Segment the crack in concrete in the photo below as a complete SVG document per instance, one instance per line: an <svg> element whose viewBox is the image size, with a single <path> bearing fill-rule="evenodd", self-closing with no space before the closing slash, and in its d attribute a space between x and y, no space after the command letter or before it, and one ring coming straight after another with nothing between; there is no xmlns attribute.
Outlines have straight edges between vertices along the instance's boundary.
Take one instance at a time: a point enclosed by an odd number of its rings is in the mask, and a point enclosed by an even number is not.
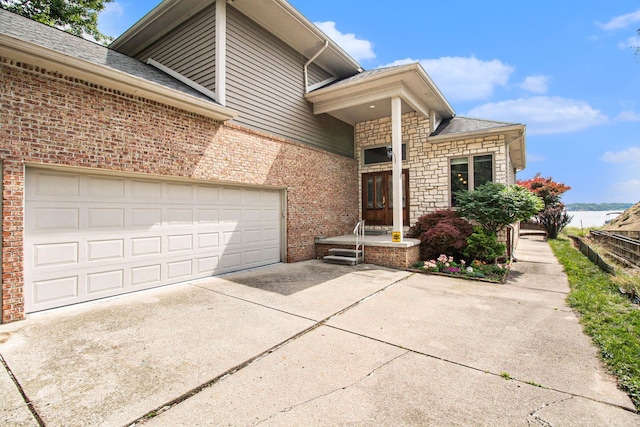
<svg viewBox="0 0 640 427"><path fill-rule="evenodd" d="M342 309L321 320L283 341L231 368L208 381L157 407L131 422L124 425L127 427L133 427L141 425L147 420L155 417L184 401L198 394L204 390L260 360L301 337L318 328L325 325L331 319L344 313L361 304L371 298L385 291L398 283L411 277L412 273L385 286ZM307 320L316 321L311 319L262 304L235 296L226 294L215 290L206 288L193 283L190 285L226 296L293 316Z"/></svg>
<svg viewBox="0 0 640 427"><path fill-rule="evenodd" d="M23 400L37 423L41 427L45 426L44 422L36 410L33 403L30 399L26 394L23 388L19 382L6 362L3 356L0 353L0 363L5 369L8 375L16 387Z"/></svg>
<svg viewBox="0 0 640 427"><path fill-rule="evenodd" d="M273 418L282 413L285 413L308 404L312 402L330 395L350 388L358 384L374 374L374 373L392 363L396 360L412 352L408 350L392 358L381 364L373 369L365 375L353 382L349 384L318 395L306 400L306 401L287 407L272 414L266 418L256 423L256 426L268 421Z"/></svg>
<svg viewBox="0 0 640 427"><path fill-rule="evenodd" d="M553 423L547 421L537 414L541 410L551 406L559 404L574 398L574 396L570 396L563 399L558 400L548 403L546 403L529 413L529 417L533 418L533 422L535 422L537 426L548 427L553 427ZM532 420L528 419L527 422L531 426Z"/></svg>

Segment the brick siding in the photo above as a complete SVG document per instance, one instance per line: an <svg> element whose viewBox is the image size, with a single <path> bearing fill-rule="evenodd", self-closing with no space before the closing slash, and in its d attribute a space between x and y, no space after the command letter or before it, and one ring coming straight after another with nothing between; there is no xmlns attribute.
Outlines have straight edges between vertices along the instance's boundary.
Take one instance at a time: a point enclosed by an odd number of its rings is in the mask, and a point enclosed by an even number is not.
<svg viewBox="0 0 640 427"><path fill-rule="evenodd" d="M24 175L26 165L57 165L160 176L202 179L222 183L234 183L287 188L286 248L288 263L315 257L314 237L318 235L332 236L349 233L358 219L357 163L353 160L298 143L211 119L59 74L0 57L0 76L3 83L0 93L0 154L2 162L2 323L24 318L23 280Z"/></svg>
<svg viewBox="0 0 640 427"><path fill-rule="evenodd" d="M364 262L366 263L398 269L405 270L420 259L420 245L408 247L370 246L366 245L364 253ZM354 245L340 245L320 243L316 245L316 258L321 259L328 255L331 248L354 249Z"/></svg>

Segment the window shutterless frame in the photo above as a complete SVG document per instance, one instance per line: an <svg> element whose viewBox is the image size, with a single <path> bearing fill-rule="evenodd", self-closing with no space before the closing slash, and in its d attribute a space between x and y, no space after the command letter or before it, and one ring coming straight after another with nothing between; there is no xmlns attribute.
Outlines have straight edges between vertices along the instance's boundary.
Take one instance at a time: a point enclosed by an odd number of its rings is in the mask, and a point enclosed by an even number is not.
<svg viewBox="0 0 640 427"><path fill-rule="evenodd" d="M454 157L449 159L449 202L451 207L456 207L455 192L462 190L472 190L487 182L493 182L495 175L494 155L490 153L478 154L478 155Z"/></svg>

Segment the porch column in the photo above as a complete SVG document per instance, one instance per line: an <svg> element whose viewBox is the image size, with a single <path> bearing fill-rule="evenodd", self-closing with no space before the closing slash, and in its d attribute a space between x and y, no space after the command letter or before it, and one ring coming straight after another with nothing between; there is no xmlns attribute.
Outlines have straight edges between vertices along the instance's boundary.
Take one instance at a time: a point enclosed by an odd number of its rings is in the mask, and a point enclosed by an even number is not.
<svg viewBox="0 0 640 427"><path fill-rule="evenodd" d="M393 167L392 172L393 202L393 233L399 232L400 242L403 240L403 216L402 199L403 195L402 176L402 134L401 111L401 100L398 96L391 99L392 115L392 163ZM398 241L396 238L394 241Z"/></svg>

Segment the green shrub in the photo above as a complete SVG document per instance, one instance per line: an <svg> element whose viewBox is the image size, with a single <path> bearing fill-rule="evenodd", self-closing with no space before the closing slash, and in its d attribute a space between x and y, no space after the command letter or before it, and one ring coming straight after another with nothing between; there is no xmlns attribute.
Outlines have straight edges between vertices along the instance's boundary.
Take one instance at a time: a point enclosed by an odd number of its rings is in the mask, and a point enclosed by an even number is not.
<svg viewBox="0 0 640 427"><path fill-rule="evenodd" d="M468 259L478 259L484 261L494 261L505 254L506 248L504 244L498 242L495 234L481 227L474 227L473 233L466 239L467 245L463 252Z"/></svg>

